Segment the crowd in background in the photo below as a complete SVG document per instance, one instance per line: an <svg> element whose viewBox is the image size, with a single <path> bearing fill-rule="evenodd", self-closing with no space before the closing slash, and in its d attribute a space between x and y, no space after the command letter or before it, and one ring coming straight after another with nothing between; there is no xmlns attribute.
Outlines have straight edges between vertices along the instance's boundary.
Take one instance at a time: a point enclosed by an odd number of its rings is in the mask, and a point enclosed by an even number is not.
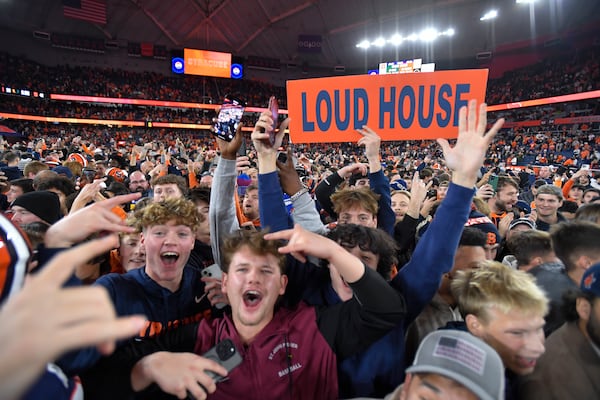
<svg viewBox="0 0 600 400"><path fill-rule="evenodd" d="M461 111L456 140L383 142L376 131L363 127L358 143L292 144L284 133L288 120L282 121L277 135L269 111L248 116L245 122L252 133L238 131L230 142L215 138L209 131L69 124L10 120L4 122L24 136L1 140L0 207L0 242L9 247L19 238L6 218L18 225L36 249L31 260L27 246L15 247L8 259L42 273L0 312L1 397L25 393L25 399L49 397L51 382L57 382L64 399L83 387L87 398L108 398L126 394L162 398L162 391L178 396L225 398L324 398L382 397L394 390L396 398L407 398L436 381L440 397L500 399L561 398L597 398L600 336L600 123L556 124L553 118L598 115L597 99L487 115L473 100ZM0 67L9 85L38 88L47 92L184 101L220 100L225 93L244 92L251 105L264 106L271 95L284 99L284 90L263 83L62 66L47 67L7 55L0 55ZM592 49L514 72L489 84L488 102L509 102L598 89L598 49ZM215 113L147 107L90 105L2 95L1 111L43 115L210 123ZM241 352L238 366L227 370L204 354L224 338ZM51 303L66 290L58 288L67 280L77 293L104 287L91 312L78 297ZM102 322L107 336L90 334L62 335L30 335L37 332L60 332L96 321ZM503 118L512 123L531 118L545 119L544 125L502 127ZM45 318L9 318L39 308ZM578 372L571 377L554 367L563 362ZM18 349L42 348L23 362ZM42 308L34 293L45 288L48 303ZM135 340L119 340L115 354L105 341L135 336ZM55 320L69 322L48 327L28 326ZM128 322L128 329L116 329L115 321ZM85 263L83 253L96 256ZM451 332L432 333L444 326ZM67 271L59 275L57 263Z"/></svg>

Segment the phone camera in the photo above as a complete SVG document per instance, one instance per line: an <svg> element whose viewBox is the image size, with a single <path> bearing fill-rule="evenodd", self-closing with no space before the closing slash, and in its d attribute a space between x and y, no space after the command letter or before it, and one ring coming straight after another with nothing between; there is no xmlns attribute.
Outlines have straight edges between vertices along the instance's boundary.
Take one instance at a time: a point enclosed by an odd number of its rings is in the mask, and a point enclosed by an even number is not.
<svg viewBox="0 0 600 400"><path fill-rule="evenodd" d="M216 349L219 359L223 361L228 359L234 355L236 350L234 346L230 343L224 342L222 342L217 345L217 349Z"/></svg>

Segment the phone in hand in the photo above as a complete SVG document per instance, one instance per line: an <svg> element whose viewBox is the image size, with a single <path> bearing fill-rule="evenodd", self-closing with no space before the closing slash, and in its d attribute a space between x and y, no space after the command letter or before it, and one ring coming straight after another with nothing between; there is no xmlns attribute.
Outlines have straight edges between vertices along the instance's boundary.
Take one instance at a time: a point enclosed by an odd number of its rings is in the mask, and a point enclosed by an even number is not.
<svg viewBox="0 0 600 400"><path fill-rule="evenodd" d="M271 96L269 100L269 111L271 112L272 116L273 124L273 128L270 134L270 142L272 146L275 142L276 130L278 123L278 111L279 111L277 98L275 96Z"/></svg>
<svg viewBox="0 0 600 400"><path fill-rule="evenodd" d="M488 180L488 184L490 184L495 192L497 191L498 179L499 179L498 175L491 175Z"/></svg>
<svg viewBox="0 0 600 400"><path fill-rule="evenodd" d="M284 164L287 162L287 152L285 151L279 151L277 154L277 161L278 161Z"/></svg>
<svg viewBox="0 0 600 400"><path fill-rule="evenodd" d="M201 272L202 277L206 277L213 278L219 280L223 279L222 278L222 271L219 265L215 263L203 269ZM227 306L227 303L217 303L214 305L217 309L221 309Z"/></svg>
<svg viewBox="0 0 600 400"><path fill-rule="evenodd" d="M224 367L229 372L239 365L240 365L243 360L236 348L235 345L231 339L224 339L201 356L215 361ZM226 378L211 371L205 371L207 375L211 376L216 383L223 381Z"/></svg>
<svg viewBox="0 0 600 400"><path fill-rule="evenodd" d="M427 193L427 198L433 198L437 199L437 190L435 189L429 189Z"/></svg>
<svg viewBox="0 0 600 400"><path fill-rule="evenodd" d="M226 97L223 104L222 104L213 129L214 135L223 140L230 142L234 138L245 109L245 103L239 99L230 97Z"/></svg>
<svg viewBox="0 0 600 400"><path fill-rule="evenodd" d="M207 277L214 278L219 280L222 279L222 271L219 265L215 263L201 270L201 274L203 277Z"/></svg>

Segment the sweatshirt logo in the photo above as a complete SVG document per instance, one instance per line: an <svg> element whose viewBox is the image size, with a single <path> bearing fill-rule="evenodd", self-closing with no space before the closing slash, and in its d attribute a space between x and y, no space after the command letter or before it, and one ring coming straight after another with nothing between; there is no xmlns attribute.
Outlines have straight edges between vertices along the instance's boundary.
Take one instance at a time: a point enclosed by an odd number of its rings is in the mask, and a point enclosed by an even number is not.
<svg viewBox="0 0 600 400"><path fill-rule="evenodd" d="M268 358L269 360L273 360L276 356L276 355L282 351L285 353L280 355L280 359L287 359L287 367L277 372L279 379L303 367L300 362L293 362L293 356L289 349L298 349L298 344L294 342L283 341L275 346L270 352Z"/></svg>
<svg viewBox="0 0 600 400"><path fill-rule="evenodd" d="M302 368L302 365L299 363L295 363L289 367L282 370L278 372L278 375L280 378L287 375L292 372L301 368Z"/></svg>

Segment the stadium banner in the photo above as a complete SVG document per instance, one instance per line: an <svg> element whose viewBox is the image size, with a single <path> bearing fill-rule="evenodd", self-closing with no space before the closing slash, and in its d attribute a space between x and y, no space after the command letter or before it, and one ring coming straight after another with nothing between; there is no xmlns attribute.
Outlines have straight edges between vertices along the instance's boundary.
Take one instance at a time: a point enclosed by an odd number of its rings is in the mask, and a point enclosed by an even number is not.
<svg viewBox="0 0 600 400"><path fill-rule="evenodd" d="M290 119L290 137L293 143L354 142L362 137L356 130L366 125L379 134L383 141L411 140L445 138L456 138L458 129L458 115L460 107L466 105L470 99L476 99L480 103L484 101L488 74L488 69L444 71L428 73L415 73L384 75L361 75L287 81L287 100Z"/></svg>
<svg viewBox="0 0 600 400"><path fill-rule="evenodd" d="M227 78L231 78L231 61L232 57L231 53L225 53L210 51L184 48L184 73L187 74L207 76Z"/></svg>

